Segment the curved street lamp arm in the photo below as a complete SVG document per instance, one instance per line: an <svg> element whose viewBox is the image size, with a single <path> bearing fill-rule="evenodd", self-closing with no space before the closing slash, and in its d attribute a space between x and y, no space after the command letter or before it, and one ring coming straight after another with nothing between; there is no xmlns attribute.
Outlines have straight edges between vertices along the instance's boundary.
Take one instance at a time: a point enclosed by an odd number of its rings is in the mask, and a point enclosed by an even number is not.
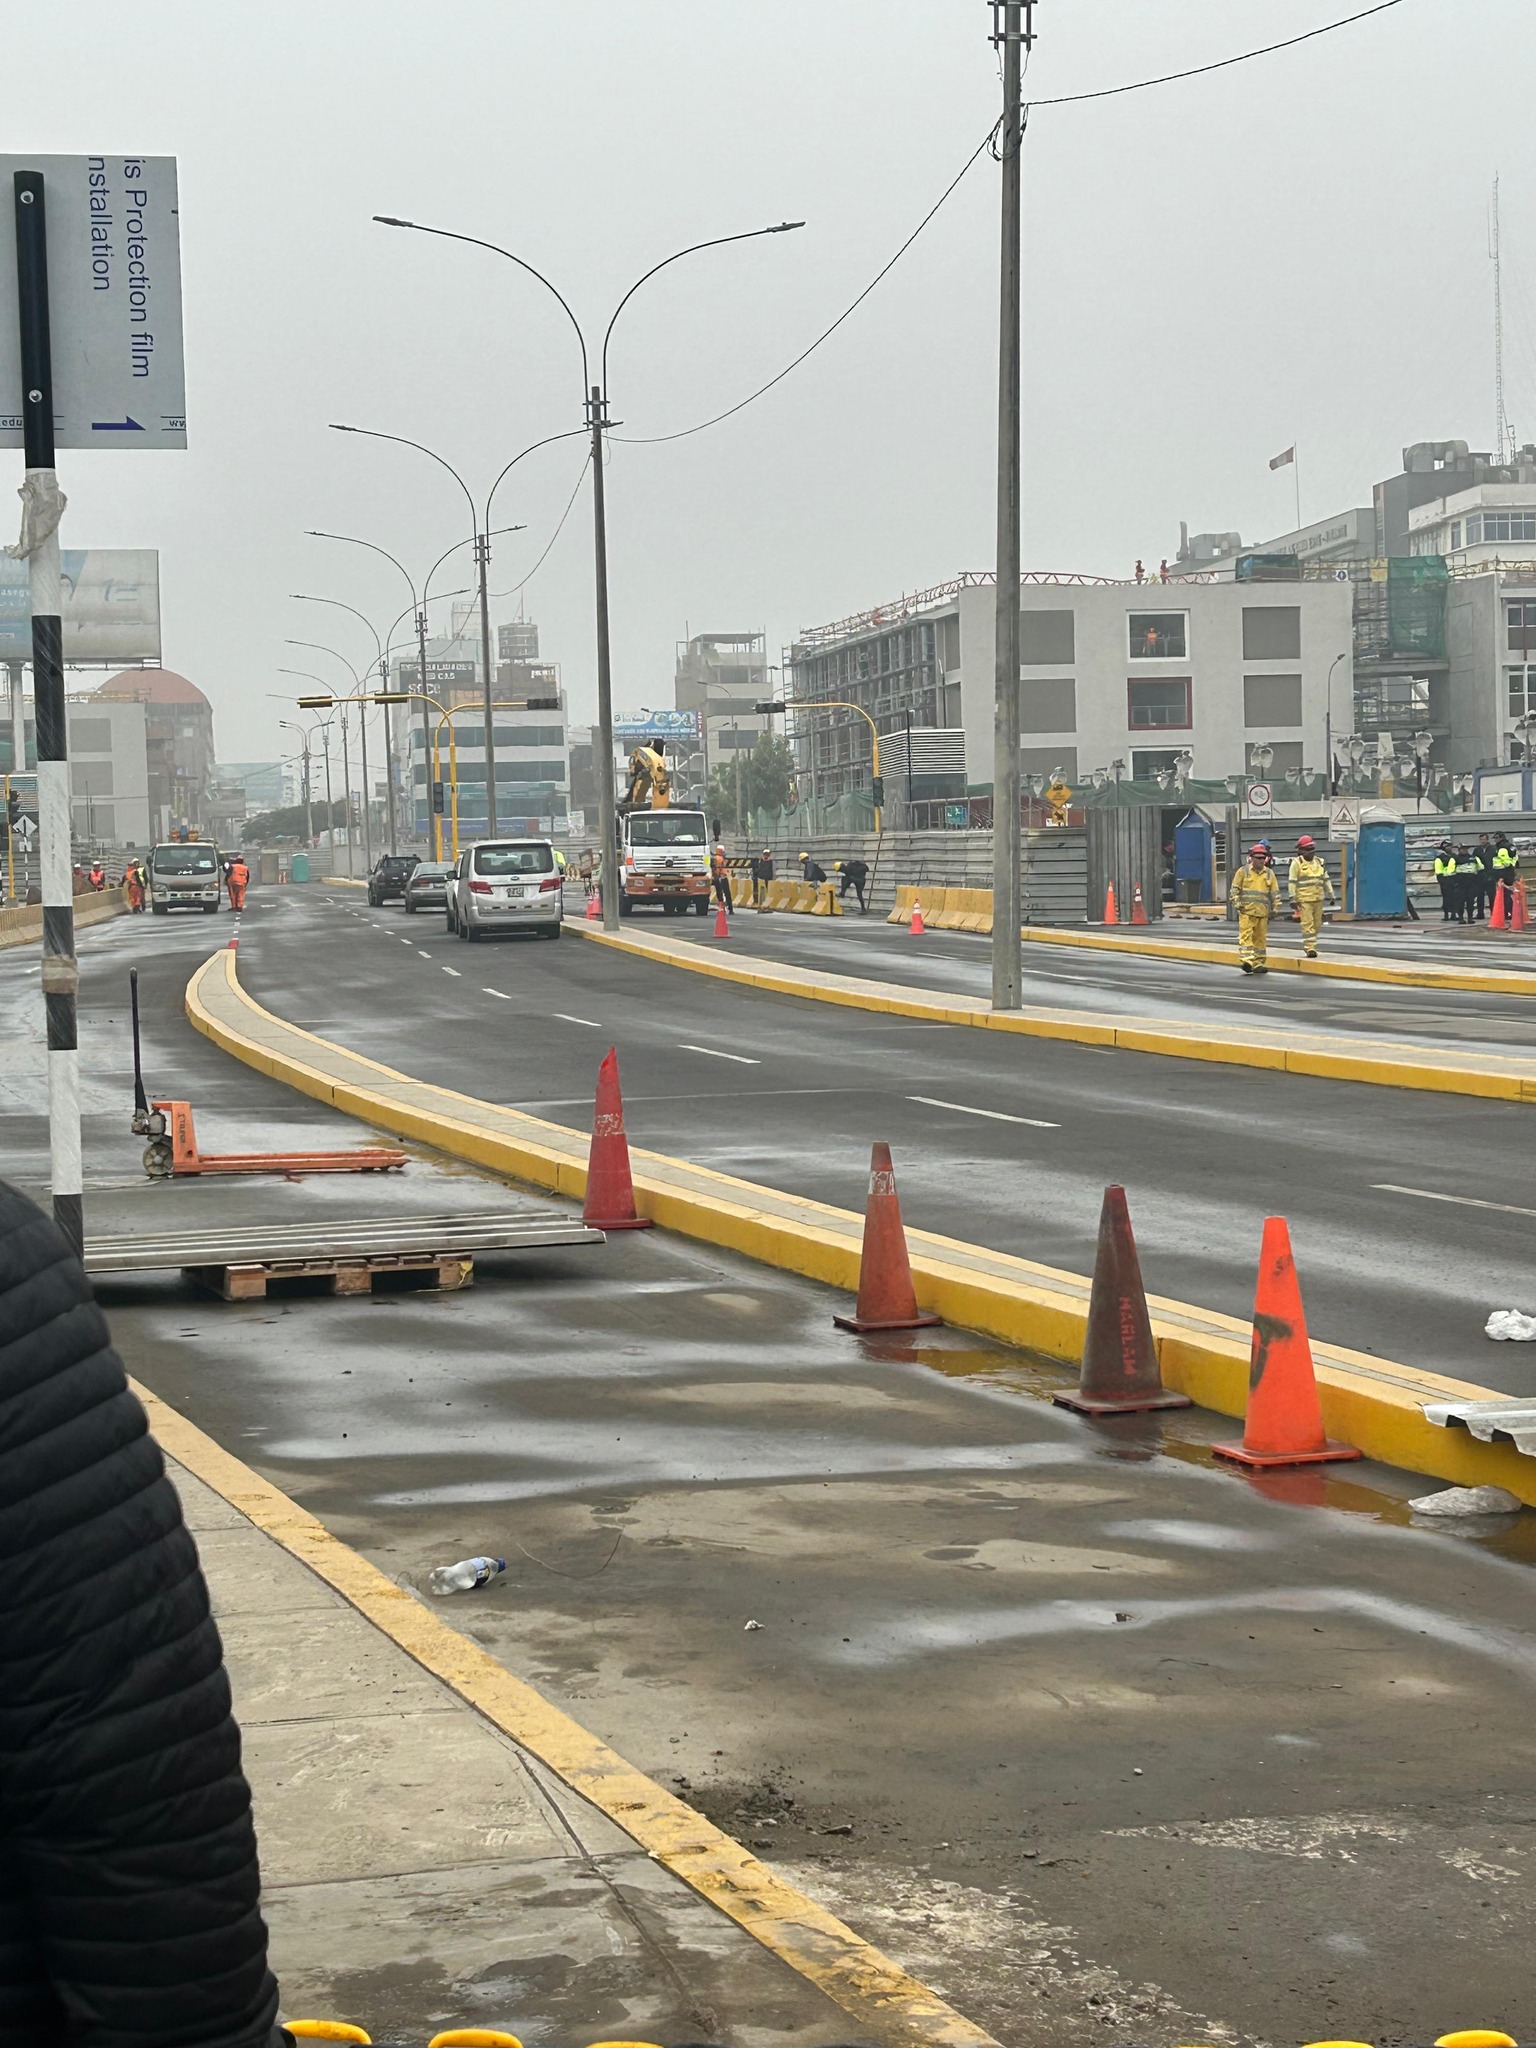
<svg viewBox="0 0 1536 2048"><path fill-rule="evenodd" d="M373 216L377 223L459 241L497 254L512 262L544 285L560 304L575 331L581 351L583 392L585 396L589 381L587 347L581 326L568 302L551 280L524 259L502 247L479 238L394 217Z"/></svg>
<svg viewBox="0 0 1536 2048"><path fill-rule="evenodd" d="M489 520L494 497L502 482L513 467L525 457L543 447L568 438L587 436L589 430L586 426L547 437L525 448L512 458L500 473L492 485L486 500L484 524L489 537ZM501 532L518 529L496 529Z"/></svg>
<svg viewBox="0 0 1536 2048"><path fill-rule="evenodd" d="M681 249L654 265L637 279L619 301L604 333L601 358L601 389L606 397L608 381L607 365L609 341L616 321L626 305L644 283L664 269L690 255L706 249L791 231L803 227L806 223L785 221L769 227L711 239Z"/></svg>
<svg viewBox="0 0 1536 2048"><path fill-rule="evenodd" d="M450 463L430 447L405 437L350 425L331 422L332 430L378 439L409 447L428 456L446 470L463 492L469 505L473 522L476 515L475 501L468 487Z"/></svg>
<svg viewBox="0 0 1536 2048"><path fill-rule="evenodd" d="M416 602L416 586L403 564L392 554L377 544L360 538L318 530L306 530L307 537L328 538L363 547L381 555L400 571L412 593L413 606Z"/></svg>
<svg viewBox="0 0 1536 2048"><path fill-rule="evenodd" d="M427 604L431 578L447 559L461 548L473 545L478 536L472 535L453 544L441 555L428 572L422 586L421 601L423 608ZM486 535L487 539L510 531L523 530L515 525L493 530ZM438 593L439 597L472 594L469 588L461 591Z"/></svg>
<svg viewBox="0 0 1536 2048"><path fill-rule="evenodd" d="M345 610L358 619L367 627L374 641L377 653L382 646L377 631L365 614L342 601L332 598L302 593L290 593L291 598L295 601L317 602Z"/></svg>
<svg viewBox="0 0 1536 2048"><path fill-rule="evenodd" d="M355 686L360 686L360 678L354 665L337 650L321 643L313 643L285 636L284 644L307 648L313 651L325 652L335 658L340 659L352 675Z"/></svg>

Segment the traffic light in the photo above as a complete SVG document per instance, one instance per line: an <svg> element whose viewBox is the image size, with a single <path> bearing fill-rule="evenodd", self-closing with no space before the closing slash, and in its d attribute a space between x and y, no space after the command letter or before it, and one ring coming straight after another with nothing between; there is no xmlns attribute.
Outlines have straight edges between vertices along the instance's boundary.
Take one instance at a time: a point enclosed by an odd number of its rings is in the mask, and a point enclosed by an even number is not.
<svg viewBox="0 0 1536 2048"><path fill-rule="evenodd" d="M526 700L525 708L530 711L559 710L561 701L557 695L552 697L531 697Z"/></svg>
<svg viewBox="0 0 1536 2048"><path fill-rule="evenodd" d="M884 804L884 775L877 775L872 778L872 800L875 808L882 808Z"/></svg>
<svg viewBox="0 0 1536 2048"><path fill-rule="evenodd" d="M432 795L431 799L432 811L434 815L442 815L445 809L444 798L444 783L440 780L434 780L432 784Z"/></svg>
<svg viewBox="0 0 1536 2048"><path fill-rule="evenodd" d="M20 823L21 815L21 797L19 791L12 789L7 792L7 807L6 816L8 825L13 828Z"/></svg>

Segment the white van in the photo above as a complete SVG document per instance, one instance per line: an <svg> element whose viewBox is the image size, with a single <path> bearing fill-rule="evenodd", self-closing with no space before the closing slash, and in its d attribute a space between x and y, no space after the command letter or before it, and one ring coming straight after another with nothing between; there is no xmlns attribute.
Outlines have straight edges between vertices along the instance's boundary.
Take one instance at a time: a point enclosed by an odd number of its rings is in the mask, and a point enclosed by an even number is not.
<svg viewBox="0 0 1536 2048"><path fill-rule="evenodd" d="M527 929L544 938L559 939L563 914L563 875L550 841L534 839L480 841L463 852L446 882L446 928L465 941L474 941L484 933Z"/></svg>

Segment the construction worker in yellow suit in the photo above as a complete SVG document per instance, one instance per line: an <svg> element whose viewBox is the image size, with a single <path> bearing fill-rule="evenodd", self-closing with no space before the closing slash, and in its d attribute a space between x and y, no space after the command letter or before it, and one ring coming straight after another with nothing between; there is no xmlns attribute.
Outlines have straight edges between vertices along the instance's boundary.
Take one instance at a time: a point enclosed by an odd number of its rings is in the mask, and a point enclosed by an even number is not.
<svg viewBox="0 0 1536 2048"><path fill-rule="evenodd" d="M1268 841L1259 841L1252 847L1247 863L1236 872L1231 889L1231 901L1239 914L1239 964L1244 974L1267 973L1267 936L1269 921L1280 909L1280 895Z"/></svg>
<svg viewBox="0 0 1536 2048"><path fill-rule="evenodd" d="M1305 957L1316 958L1325 897L1331 905L1334 901L1334 891L1326 863L1317 853L1314 838L1303 834L1296 842L1296 854L1288 867L1288 896L1293 913L1300 921Z"/></svg>

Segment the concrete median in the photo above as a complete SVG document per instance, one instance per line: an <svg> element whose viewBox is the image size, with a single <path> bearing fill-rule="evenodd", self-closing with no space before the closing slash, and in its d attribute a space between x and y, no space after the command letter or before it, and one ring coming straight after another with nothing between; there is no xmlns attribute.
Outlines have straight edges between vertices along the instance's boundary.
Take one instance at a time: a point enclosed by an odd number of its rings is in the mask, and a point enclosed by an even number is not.
<svg viewBox="0 0 1536 2048"><path fill-rule="evenodd" d="M240 987L233 953L215 953L188 985L185 1007L195 1027L238 1059L362 1120L515 1179L580 1201L586 1192L587 1133L421 1082L283 1021L257 1004ZM1426 1403L1494 1399L1490 1390L1337 1346L1313 1343L1319 1390L1327 1432L1385 1463L1462 1484L1499 1484L1536 1506L1536 1466L1507 1442L1482 1443L1429 1421ZM631 1158L638 1211L662 1226L856 1294L863 1219L853 1212L791 1195L661 1154L635 1149ZM1083 1352L1090 1292L1089 1278L915 1229L908 1239L918 1306L953 1324L1044 1355L1074 1369ZM1149 1301L1163 1383L1218 1413L1243 1416L1248 1396L1251 1332L1247 1321L1155 1296Z"/></svg>

